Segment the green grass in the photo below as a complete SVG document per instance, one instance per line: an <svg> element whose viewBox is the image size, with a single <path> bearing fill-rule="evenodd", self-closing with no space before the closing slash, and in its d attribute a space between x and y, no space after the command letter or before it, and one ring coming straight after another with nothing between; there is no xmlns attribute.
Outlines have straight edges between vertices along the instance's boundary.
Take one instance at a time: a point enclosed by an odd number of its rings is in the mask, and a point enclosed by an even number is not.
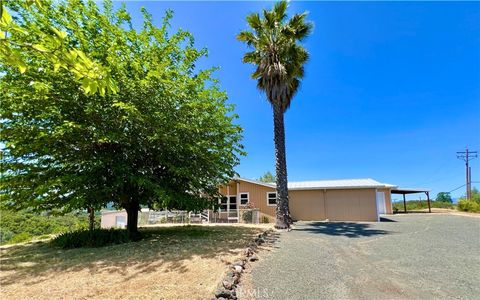
<svg viewBox="0 0 480 300"><path fill-rule="evenodd" d="M203 227L187 226L181 227L169 227L158 229L144 228L140 230L138 234L131 235L124 229L117 229L113 228L109 229L96 229L92 231L86 230L80 230L62 233L56 237L51 241L52 245L66 249L90 247L102 247L115 244L119 244L138 241L142 239L147 239L160 234L164 237L179 236L194 238L203 238L215 233L211 230L207 230Z"/></svg>

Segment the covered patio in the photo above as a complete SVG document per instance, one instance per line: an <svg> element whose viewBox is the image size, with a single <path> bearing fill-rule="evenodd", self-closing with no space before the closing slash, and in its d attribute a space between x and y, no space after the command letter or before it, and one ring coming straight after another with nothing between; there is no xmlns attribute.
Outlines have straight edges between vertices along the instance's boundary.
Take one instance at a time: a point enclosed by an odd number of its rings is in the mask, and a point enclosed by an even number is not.
<svg viewBox="0 0 480 300"><path fill-rule="evenodd" d="M399 194L403 195L404 211L404 213L407 213L406 200L406 195L408 194L425 193L427 198L428 208L429 213L431 213L431 206L429 194L430 190L426 189L416 188L395 188L391 190L391 194Z"/></svg>

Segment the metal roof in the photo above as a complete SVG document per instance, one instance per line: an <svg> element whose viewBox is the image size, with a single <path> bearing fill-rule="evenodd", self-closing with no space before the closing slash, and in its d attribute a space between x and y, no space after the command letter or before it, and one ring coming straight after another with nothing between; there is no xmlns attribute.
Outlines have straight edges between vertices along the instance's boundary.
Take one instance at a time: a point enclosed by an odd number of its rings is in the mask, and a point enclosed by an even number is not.
<svg viewBox="0 0 480 300"><path fill-rule="evenodd" d="M417 193L428 192L432 191L430 189L422 188L400 188L396 187L398 188L393 188L391 191L392 194L410 194Z"/></svg>
<svg viewBox="0 0 480 300"><path fill-rule="evenodd" d="M394 188L398 186L378 182L378 181L369 178L365 179L352 179L330 180L308 181L288 181L288 190L298 190L321 189L334 189L357 188ZM276 183L266 183L254 180L241 178L237 178L237 180L241 180L252 183L266 186L274 188L276 187Z"/></svg>
<svg viewBox="0 0 480 300"><path fill-rule="evenodd" d="M386 187L386 185L372 179L369 178L365 179L352 179L332 180L310 181L289 182L287 187L291 190L314 189L332 189L355 188L379 188Z"/></svg>

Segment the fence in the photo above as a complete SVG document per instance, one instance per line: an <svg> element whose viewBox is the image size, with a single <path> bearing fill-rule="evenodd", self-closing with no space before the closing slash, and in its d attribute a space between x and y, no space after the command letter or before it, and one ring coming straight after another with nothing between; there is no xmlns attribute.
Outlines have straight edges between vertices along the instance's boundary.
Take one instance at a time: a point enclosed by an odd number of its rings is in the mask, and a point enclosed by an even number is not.
<svg viewBox="0 0 480 300"><path fill-rule="evenodd" d="M258 209L240 209L238 210L230 211L230 215L225 211L218 211L208 210L197 214L190 212L177 210L169 211L152 211L142 210L138 216L138 225L140 226L160 224L189 224L222 223L234 223L257 224L261 222L264 222ZM123 210L119 211L102 212L101 228L119 227L124 229L127 219L127 213Z"/></svg>
<svg viewBox="0 0 480 300"><path fill-rule="evenodd" d="M168 224L183 224L216 223L239 223L256 224L260 223L260 213L258 209L240 209L238 212L238 217L232 219L227 217L227 213L225 212L209 210L197 214L192 212L182 211L155 211L141 212L139 215L139 225Z"/></svg>

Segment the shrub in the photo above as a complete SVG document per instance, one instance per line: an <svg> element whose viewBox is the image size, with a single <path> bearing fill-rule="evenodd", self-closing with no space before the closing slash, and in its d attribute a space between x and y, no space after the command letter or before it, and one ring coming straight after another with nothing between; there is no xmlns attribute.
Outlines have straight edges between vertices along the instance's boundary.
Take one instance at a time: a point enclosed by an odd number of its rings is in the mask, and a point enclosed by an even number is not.
<svg viewBox="0 0 480 300"><path fill-rule="evenodd" d="M1 230L0 237L0 244L20 242L26 241L27 234L30 238L45 235L56 234L70 231L86 229L88 228L88 216L85 212L69 213L62 215L57 215L49 213L35 213L24 210L18 211L1 210L0 226ZM100 216L96 216L95 223L95 227L100 227ZM16 236L22 234L20 237L15 238Z"/></svg>
<svg viewBox="0 0 480 300"><path fill-rule="evenodd" d="M480 201L462 199L458 201L458 208L460 211L473 212L480 212Z"/></svg>
<svg viewBox="0 0 480 300"><path fill-rule="evenodd" d="M428 208L428 204L427 200L408 200L410 201L406 201L407 210L409 211L416 210L426 209ZM431 201L431 208L444 208L453 209L454 207L453 203L442 201ZM404 211L404 206L403 202L394 202L393 204L393 208L394 212L400 211Z"/></svg>
<svg viewBox="0 0 480 300"><path fill-rule="evenodd" d="M247 210L243 212L242 216L242 220L246 223L252 223L253 213L253 211L251 210Z"/></svg>
<svg viewBox="0 0 480 300"><path fill-rule="evenodd" d="M269 217L268 217L264 215L262 215L260 219L260 223L270 223L270 221Z"/></svg>
<svg viewBox="0 0 480 300"><path fill-rule="evenodd" d="M13 243L12 244L16 243L25 242L31 240L33 236L26 232L22 232L22 233L14 235L10 240L9 243Z"/></svg>
<svg viewBox="0 0 480 300"><path fill-rule="evenodd" d="M3 244L8 242L13 238L14 234L12 231L2 228L0 228L0 244Z"/></svg>
<svg viewBox="0 0 480 300"><path fill-rule="evenodd" d="M86 230L81 230L64 233L53 239L51 243L55 246L67 249L73 248L94 247L101 247L114 244L120 244L141 239L140 233L133 235L129 234L126 229L116 229L112 228L110 229L96 229L92 231Z"/></svg>

